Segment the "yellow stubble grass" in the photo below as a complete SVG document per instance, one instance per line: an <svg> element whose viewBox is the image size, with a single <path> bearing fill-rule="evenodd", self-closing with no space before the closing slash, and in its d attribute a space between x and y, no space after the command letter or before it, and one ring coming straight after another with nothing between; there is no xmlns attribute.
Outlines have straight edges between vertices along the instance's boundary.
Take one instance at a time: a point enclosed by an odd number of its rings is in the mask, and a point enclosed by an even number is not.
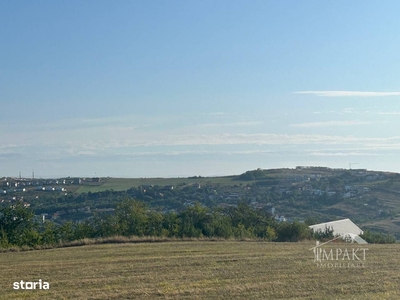
<svg viewBox="0 0 400 300"><path fill-rule="evenodd" d="M225 241L173 241L175 242L109 244L9 253L0 253L0 298L5 299L400 299L400 264L399 245L362 245L339 244L332 247L351 248L363 247L368 248L363 268L325 268L317 267L313 260L314 254L309 249L314 246L312 242L292 243L276 243ZM38 281L39 279L49 282L50 290L13 290L13 281Z"/></svg>

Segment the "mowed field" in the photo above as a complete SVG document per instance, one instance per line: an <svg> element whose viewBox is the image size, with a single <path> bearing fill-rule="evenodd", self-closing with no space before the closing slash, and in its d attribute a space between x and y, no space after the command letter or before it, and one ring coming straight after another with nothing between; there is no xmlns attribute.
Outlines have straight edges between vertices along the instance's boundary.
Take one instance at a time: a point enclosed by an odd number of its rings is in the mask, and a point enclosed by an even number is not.
<svg viewBox="0 0 400 300"><path fill-rule="evenodd" d="M227 241L194 241L184 242L173 242L109 244L20 252L0 253L0 281L1 299L365 299L400 299L400 245L361 245L367 249L363 268L320 268L315 265L313 252L309 250L314 244L310 242L304 243L274 243ZM13 290L13 282L38 280L50 282L50 290ZM355 244L339 244L334 246L348 249L362 247Z"/></svg>

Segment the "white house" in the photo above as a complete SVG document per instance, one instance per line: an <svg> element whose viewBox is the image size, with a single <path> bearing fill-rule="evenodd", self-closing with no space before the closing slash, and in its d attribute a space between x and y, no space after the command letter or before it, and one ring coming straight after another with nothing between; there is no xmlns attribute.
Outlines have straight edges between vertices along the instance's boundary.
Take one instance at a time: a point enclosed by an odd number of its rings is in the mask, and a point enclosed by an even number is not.
<svg viewBox="0 0 400 300"><path fill-rule="evenodd" d="M359 235L363 234L363 231L355 224L349 219L344 219L340 220L317 224L309 226L314 232L321 231L325 231L326 228L332 229L335 236L338 235L344 238L346 237L350 237L351 239L359 244L366 244L368 243L359 236Z"/></svg>

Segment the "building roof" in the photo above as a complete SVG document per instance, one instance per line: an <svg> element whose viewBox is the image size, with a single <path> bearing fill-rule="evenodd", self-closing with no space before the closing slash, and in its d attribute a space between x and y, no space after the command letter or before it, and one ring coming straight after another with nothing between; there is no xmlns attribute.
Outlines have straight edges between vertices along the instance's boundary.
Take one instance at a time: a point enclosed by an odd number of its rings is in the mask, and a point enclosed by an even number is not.
<svg viewBox="0 0 400 300"><path fill-rule="evenodd" d="M333 230L333 234L336 235L340 235L342 236L347 234L354 235L358 235L356 236L363 234L363 231L355 224L349 219L344 219L340 220L317 224L309 226L309 228L313 229L313 231L325 231L326 228L332 228Z"/></svg>

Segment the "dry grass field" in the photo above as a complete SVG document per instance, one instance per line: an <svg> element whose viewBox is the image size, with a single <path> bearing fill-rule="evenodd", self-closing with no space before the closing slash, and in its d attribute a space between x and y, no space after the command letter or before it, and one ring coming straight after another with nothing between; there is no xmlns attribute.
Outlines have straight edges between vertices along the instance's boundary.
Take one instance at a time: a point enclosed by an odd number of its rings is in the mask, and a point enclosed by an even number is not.
<svg viewBox="0 0 400 300"><path fill-rule="evenodd" d="M313 252L309 250L313 246L313 242L301 243L273 243L226 241L192 241L190 242L176 242L109 244L20 252L0 253L0 298L5 299L365 299L400 299L400 264L399 245L363 245L367 248L364 268L320 268L315 265ZM13 290L13 281L36 281L40 279L49 282L50 290ZM361 245L340 244L335 247L357 248Z"/></svg>

